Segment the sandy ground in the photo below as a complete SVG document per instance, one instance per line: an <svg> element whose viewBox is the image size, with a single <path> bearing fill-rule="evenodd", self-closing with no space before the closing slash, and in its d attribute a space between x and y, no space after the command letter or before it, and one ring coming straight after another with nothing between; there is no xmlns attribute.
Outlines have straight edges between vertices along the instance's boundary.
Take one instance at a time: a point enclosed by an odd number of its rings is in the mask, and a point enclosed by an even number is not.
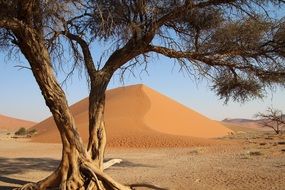
<svg viewBox="0 0 285 190"><path fill-rule="evenodd" d="M217 143L211 146L180 148L124 149L125 148L112 148L107 150L106 159L115 158L122 158L123 162L110 168L106 172L122 183L132 185L135 189L180 190L190 190L194 189L211 190L272 190L280 190L285 189L285 137L277 137L271 134L259 133L243 133L220 139L225 143ZM56 168L59 162L61 149L61 144L31 143L21 139L11 139L5 134L0 134L0 190L8 190L30 181L36 181L43 178Z"/></svg>

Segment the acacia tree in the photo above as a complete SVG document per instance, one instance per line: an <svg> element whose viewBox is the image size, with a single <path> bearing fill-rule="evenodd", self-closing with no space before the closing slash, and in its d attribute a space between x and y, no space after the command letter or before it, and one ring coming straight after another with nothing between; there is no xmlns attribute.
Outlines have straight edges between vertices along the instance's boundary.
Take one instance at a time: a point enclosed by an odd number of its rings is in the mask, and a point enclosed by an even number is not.
<svg viewBox="0 0 285 190"><path fill-rule="evenodd" d="M282 130L285 125L285 116L281 110L276 109L272 107L269 107L264 114L260 112L256 114L256 117L260 119L260 120L259 124L264 127L268 127L273 129L277 135L280 134L282 134Z"/></svg>
<svg viewBox="0 0 285 190"><path fill-rule="evenodd" d="M262 97L267 88L276 85L283 85L285 80L285 66L284 62L285 50L285 24L283 20L271 19L267 13L266 7L275 5L282 6L283 1L273 0L256 1L244 0L207 0L203 1L193 0L91 0L87 1L79 0L0 0L0 47L6 49L17 47L29 63L33 74L39 86L46 103L50 110L60 133L63 146L61 163L51 175L39 182L25 185L21 189L45 189L55 187L62 189L129 189L131 188L120 184L104 173L104 166L103 162L106 139L104 123L105 91L110 80L116 71L124 72L138 65L145 64L156 54L168 57L177 62L183 70L198 78L203 77L209 79L212 83L212 89L222 98L228 101L230 97L237 101L243 101L256 97ZM54 73L55 65L61 63L54 60L62 56L66 50L62 46L69 45L75 65L86 69L90 85L89 104L89 141L86 149L77 130L64 93ZM99 52L90 53L93 44L103 44L110 47L101 60L94 60L93 55Z"/></svg>

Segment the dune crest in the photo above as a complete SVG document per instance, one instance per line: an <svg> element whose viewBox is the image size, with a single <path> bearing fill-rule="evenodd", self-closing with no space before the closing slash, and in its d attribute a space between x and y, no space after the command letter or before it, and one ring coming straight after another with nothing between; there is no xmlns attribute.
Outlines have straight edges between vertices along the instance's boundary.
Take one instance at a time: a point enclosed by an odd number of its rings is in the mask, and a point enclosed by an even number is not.
<svg viewBox="0 0 285 190"><path fill-rule="evenodd" d="M224 136L232 131L217 122L211 120L188 108L155 91L144 85L133 85L119 88L106 91L106 109L105 114L106 130L108 141L108 146L123 147L121 146L136 147L181 146L187 146L194 143L201 143L194 137L210 138ZM71 106L71 110L74 116L77 127L84 141L87 142L88 136L88 97ZM60 142L59 136L52 118L48 118L32 128L37 128L39 134L33 138L33 141L42 142Z"/></svg>

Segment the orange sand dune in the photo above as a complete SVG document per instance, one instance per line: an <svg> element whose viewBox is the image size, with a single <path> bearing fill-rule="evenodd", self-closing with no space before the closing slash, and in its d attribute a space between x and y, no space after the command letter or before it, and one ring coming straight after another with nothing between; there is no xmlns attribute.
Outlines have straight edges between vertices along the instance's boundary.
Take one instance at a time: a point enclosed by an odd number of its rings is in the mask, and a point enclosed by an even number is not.
<svg viewBox="0 0 285 190"><path fill-rule="evenodd" d="M202 141L194 137L210 138L223 136L227 135L231 131L219 123L211 120L157 92L143 85L134 85L113 89L107 91L106 111L105 115L106 129L109 146L147 147L174 146L187 146L194 143L198 144ZM86 98L71 106L72 111L79 131L86 143L88 136L88 99ZM59 136L52 118L49 118L34 126L38 131L38 135L32 139L38 142L60 142ZM212 140L203 140L203 143L209 142Z"/></svg>
<svg viewBox="0 0 285 190"><path fill-rule="evenodd" d="M0 130L10 131L14 131L22 127L23 127L27 128L32 126L36 124L35 122L19 119L6 116L2 115L0 115Z"/></svg>

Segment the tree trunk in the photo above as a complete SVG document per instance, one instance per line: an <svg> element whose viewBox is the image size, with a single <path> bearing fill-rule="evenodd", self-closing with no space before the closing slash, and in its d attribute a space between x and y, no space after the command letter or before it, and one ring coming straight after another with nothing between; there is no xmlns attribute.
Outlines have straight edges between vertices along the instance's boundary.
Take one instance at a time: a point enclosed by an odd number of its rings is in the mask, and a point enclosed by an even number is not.
<svg viewBox="0 0 285 190"><path fill-rule="evenodd" d="M103 171L103 165L104 155L106 143L106 136L104 119L105 103L105 94L108 83L110 78L100 71L99 71L94 74L93 80L91 80L91 87L89 97L89 139L87 149L88 153L93 161L93 162L99 169Z"/></svg>
<svg viewBox="0 0 285 190"><path fill-rule="evenodd" d="M91 154L91 158L84 147L83 143L75 126L74 120L67 103L65 94L59 85L53 72L48 51L44 44L45 44L41 37L31 29L27 28L14 32L18 40L20 49L29 62L34 76L41 90L43 96L54 118L57 127L60 133L63 146L61 163L57 169L48 177L38 182L25 185L19 189L24 190L28 189L35 190L43 190L54 187L60 187L61 190L82 190L86 189L99 190L109 189L126 190L130 188L116 182L102 171L103 165L103 157L106 140L103 120L105 97L104 93L107 85L107 83L103 85L105 87L99 89L91 90L91 97L90 116L91 120L90 139L88 146L88 150ZM103 84L100 80L98 84ZM92 104L92 102L96 102L96 104Z"/></svg>

